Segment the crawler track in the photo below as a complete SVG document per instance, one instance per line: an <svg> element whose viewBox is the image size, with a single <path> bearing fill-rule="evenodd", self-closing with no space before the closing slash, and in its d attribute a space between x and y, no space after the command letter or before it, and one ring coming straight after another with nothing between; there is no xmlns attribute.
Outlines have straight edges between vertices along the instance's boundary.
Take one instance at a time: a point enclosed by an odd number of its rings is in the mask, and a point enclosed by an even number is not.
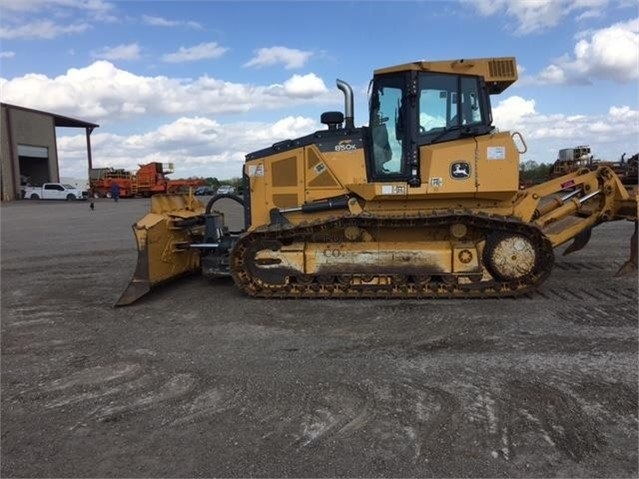
<svg viewBox="0 0 639 479"><path fill-rule="evenodd" d="M551 244L538 228L511 218L496 216L479 216L466 211L436 214L394 217L348 216L300 225L273 225L250 232L241 237L231 253L231 270L235 283L246 294L253 297L298 298L487 298L520 296L534 291L550 273L554 258ZM462 224L470 234L466 239L477 245L478 255L482 258L479 271L473 274L460 274L449 271L421 269L409 266L387 266L363 274L356 269L349 271L343 265L338 273L309 275L284 266L280 267L261 268L254 257L259 250L276 251L284 245L299 243L306 245L305 249L352 243L344 234L350 227L373 233L368 240L374 252L376 231L397 232L395 241L402 241L402 231L421 230L429 238L451 242L455 240L449 233L451 226ZM499 278L490 264L485 264L488 252L496 249L490 246L490 238L521 237L534 253L534 264L526 274L513 278Z"/></svg>

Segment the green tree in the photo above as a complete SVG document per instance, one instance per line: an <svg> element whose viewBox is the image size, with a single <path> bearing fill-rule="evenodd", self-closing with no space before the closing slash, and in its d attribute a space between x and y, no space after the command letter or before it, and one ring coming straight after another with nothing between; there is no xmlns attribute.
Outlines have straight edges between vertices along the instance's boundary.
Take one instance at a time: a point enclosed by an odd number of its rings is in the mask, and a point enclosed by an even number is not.
<svg viewBox="0 0 639 479"><path fill-rule="evenodd" d="M216 188L220 186L220 181L215 177L206 177L205 180L206 184L211 187Z"/></svg>
<svg viewBox="0 0 639 479"><path fill-rule="evenodd" d="M552 165L544 164L543 163L539 164L533 160L530 160L520 163L519 171L520 175L520 183L538 184L547 181L550 172L552 168Z"/></svg>

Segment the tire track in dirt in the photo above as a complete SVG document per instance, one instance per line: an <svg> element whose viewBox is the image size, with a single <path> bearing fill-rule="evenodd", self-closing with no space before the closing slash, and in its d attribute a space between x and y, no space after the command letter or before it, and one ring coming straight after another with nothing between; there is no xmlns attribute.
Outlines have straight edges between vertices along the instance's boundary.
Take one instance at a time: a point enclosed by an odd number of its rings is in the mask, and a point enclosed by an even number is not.
<svg viewBox="0 0 639 479"><path fill-rule="evenodd" d="M451 394L441 389L412 382L396 382L374 387L371 381L364 381L359 383L319 385L309 393L301 394L287 388L279 391L262 391L248 401L252 404L270 404L278 407L260 407L248 413L249 422L257 424L264 433L260 439L283 450L283 454L321 454L317 450L330 451L337 449L349 450L352 443L365 443L369 445L364 452L375 463L399 462L406 464L428 464L433 471L444 471L453 451L447 445L454 444L460 409L458 400ZM260 394L269 397L271 401L259 401ZM286 402L278 400L279 395L286 396Z"/></svg>
<svg viewBox="0 0 639 479"><path fill-rule="evenodd" d="M555 387L543 383L515 380L507 383L505 401L501 404L499 416L500 426L504 440L504 447L502 453L507 459L516 453L515 443L524 443L524 436L531 432L540 436L549 444L574 461L579 462L598 451L606 442L599 432L599 428L595 421L585 413L575 397Z"/></svg>
<svg viewBox="0 0 639 479"><path fill-rule="evenodd" d="M572 322L579 325L605 327L628 327L637 326L639 322L637 314L638 310L637 302L623 301L611 304L601 304L575 305L568 309L559 310L555 315L560 319Z"/></svg>

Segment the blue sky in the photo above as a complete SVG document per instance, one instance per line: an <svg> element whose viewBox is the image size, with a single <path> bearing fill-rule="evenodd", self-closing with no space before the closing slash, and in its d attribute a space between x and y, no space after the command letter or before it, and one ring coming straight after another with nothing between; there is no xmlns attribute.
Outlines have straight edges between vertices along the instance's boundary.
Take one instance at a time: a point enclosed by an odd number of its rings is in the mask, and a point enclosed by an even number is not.
<svg viewBox="0 0 639 479"><path fill-rule="evenodd" d="M101 124L92 135L94 165L135 169L137 164L151 161L174 162L174 177L215 176L221 179L240 176L244 155L280 140L300 136L320 128L320 112L343 109L343 97L335 87L336 77L349 82L355 91L355 124L366 124L366 89L374 69L417 60L439 60L480 57L516 56L520 72L519 82L492 100L496 127L502 130L522 131L530 150L522 159L548 163L554 161L559 149L588 143L597 158L612 159L639 151L639 4L635 1L585 0L366 1L281 2L45 0L4 0L0 8L0 98L5 102L58 113ZM85 137L82 130L60 129L58 143L62 177L86 177Z"/></svg>

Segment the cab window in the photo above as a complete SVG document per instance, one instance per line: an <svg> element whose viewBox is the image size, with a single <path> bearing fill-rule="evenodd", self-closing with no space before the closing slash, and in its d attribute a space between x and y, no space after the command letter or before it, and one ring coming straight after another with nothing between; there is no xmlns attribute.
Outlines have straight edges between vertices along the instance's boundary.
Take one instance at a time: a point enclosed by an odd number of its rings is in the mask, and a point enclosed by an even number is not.
<svg viewBox="0 0 639 479"><path fill-rule="evenodd" d="M471 125L484 123L483 118L479 93L478 79L474 77L461 77L457 75L427 73L420 76L419 117L419 128L421 136Z"/></svg>
<svg viewBox="0 0 639 479"><path fill-rule="evenodd" d="M452 119L456 114L457 92L457 76L438 74L430 74L420 76L419 122L421 134L431 133L444 130L451 123Z"/></svg>
<svg viewBox="0 0 639 479"><path fill-rule="evenodd" d="M375 177L393 177L403 173L403 146L405 117L401 107L403 94L402 79L398 77L393 77L377 83L371 95L371 116L370 127L372 143L372 167Z"/></svg>
<svg viewBox="0 0 639 479"><path fill-rule="evenodd" d="M468 125L482 123L482 118L479 99L478 86L476 79L466 77L462 77L461 82L461 115L461 125Z"/></svg>

